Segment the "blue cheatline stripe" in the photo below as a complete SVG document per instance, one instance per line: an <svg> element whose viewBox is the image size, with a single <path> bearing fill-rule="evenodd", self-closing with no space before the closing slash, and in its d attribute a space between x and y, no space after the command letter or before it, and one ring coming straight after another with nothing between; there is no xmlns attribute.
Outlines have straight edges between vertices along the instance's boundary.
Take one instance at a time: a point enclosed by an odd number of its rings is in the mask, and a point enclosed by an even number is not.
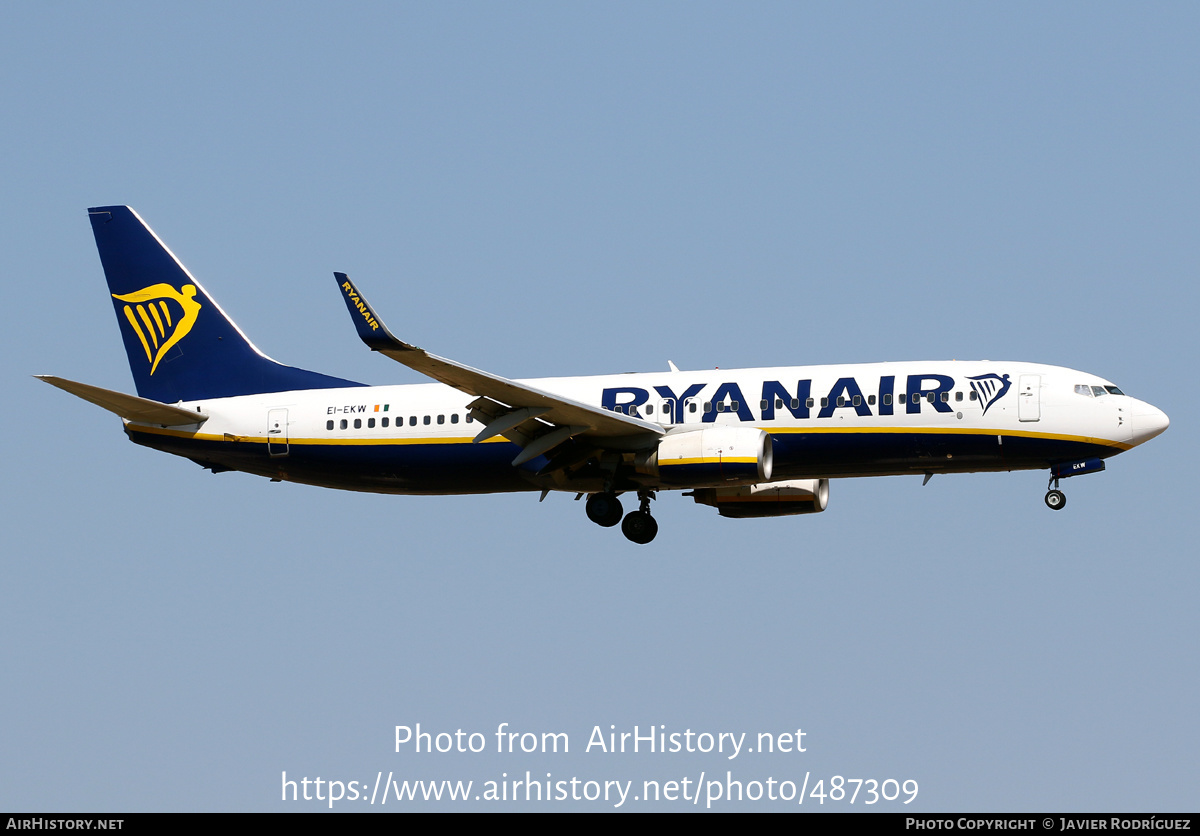
<svg viewBox="0 0 1200 836"><path fill-rule="evenodd" d="M269 458L266 435L233 437L130 424L125 427L134 441L191 458L249 472L338 487L396 493L466 493L502 490L526 490L534 487L511 462L519 448L501 437L478 445L466 437L352 438L289 438L289 456ZM1084 439L1033 434L1005 435L1001 446L993 433L829 433L781 434L774 438L774 480L934 471L939 473L990 470L1040 469L1060 462L1115 455L1120 450ZM685 487L692 466L667 466L661 471L663 483ZM717 465L696 465L702 471L695 481L706 481ZM523 470L536 470L536 460ZM726 475L741 473L731 468Z"/></svg>

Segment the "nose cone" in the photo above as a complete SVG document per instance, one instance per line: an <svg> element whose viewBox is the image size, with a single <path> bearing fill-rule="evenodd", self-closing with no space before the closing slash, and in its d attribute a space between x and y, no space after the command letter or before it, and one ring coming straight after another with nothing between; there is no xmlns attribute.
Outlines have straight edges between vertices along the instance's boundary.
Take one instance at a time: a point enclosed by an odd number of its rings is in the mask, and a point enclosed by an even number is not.
<svg viewBox="0 0 1200 836"><path fill-rule="evenodd" d="M1133 439L1134 444L1141 444L1162 433L1169 427L1169 417L1164 412L1149 404L1138 400L1132 409Z"/></svg>

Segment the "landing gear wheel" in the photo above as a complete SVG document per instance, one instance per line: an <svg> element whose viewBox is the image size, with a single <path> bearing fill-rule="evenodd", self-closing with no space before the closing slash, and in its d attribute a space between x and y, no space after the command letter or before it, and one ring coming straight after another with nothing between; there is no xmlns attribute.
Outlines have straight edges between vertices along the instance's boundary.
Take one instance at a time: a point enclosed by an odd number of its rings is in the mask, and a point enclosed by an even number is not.
<svg viewBox="0 0 1200 836"><path fill-rule="evenodd" d="M631 541L638 544L648 544L654 539L658 531L658 525L649 512L639 510L626 515L622 524L622 533Z"/></svg>
<svg viewBox="0 0 1200 836"><path fill-rule="evenodd" d="M598 493L590 495L586 503L585 510L589 519L600 526L607 527L615 526L622 519L623 511L620 501L614 493Z"/></svg>
<svg viewBox="0 0 1200 836"><path fill-rule="evenodd" d="M1066 501L1065 494L1059 490L1055 489L1047 492L1045 496L1045 503L1051 510L1060 510L1065 507Z"/></svg>

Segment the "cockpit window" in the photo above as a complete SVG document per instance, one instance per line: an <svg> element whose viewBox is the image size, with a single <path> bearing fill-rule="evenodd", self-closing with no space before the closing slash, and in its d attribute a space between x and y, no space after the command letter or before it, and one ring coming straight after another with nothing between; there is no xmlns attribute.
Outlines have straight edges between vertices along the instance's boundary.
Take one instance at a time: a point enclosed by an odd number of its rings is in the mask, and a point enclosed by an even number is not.
<svg viewBox="0 0 1200 836"><path fill-rule="evenodd" d="M1074 388L1075 393L1081 395L1089 397L1100 397L1106 395L1120 395L1124 397L1125 393L1115 386L1109 385L1100 386L1096 385L1076 384Z"/></svg>

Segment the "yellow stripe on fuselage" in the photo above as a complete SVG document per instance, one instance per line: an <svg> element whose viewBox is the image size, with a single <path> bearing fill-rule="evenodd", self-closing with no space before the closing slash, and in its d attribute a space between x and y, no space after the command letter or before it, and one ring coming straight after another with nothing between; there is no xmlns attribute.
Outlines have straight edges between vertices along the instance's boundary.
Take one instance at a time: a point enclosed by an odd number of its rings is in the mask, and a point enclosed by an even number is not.
<svg viewBox="0 0 1200 836"><path fill-rule="evenodd" d="M468 444L473 442L473 437L435 437L401 438L388 437L374 438L288 438L242 435L227 439L225 434L190 432L157 426L150 426L126 422L126 426L138 432L204 441L233 441L255 443L271 442L281 444L286 442L292 445L381 446L425 444ZM504 437L495 437L479 443L485 444L506 442Z"/></svg>
<svg viewBox="0 0 1200 836"><path fill-rule="evenodd" d="M973 435L1028 438L1067 441L1112 447L1121 450L1131 449L1133 445L1103 438L1018 430L1005 430L974 428L834 427L758 427L771 434L884 434ZM419 437L307 438L289 437L286 442L295 445L338 446L377 446L451 444L468 444L473 442L473 437ZM225 441L225 435L197 432L127 423L134 431L206 441ZM660 466L671 465L713 463L722 461L728 463L750 463L758 460L752 457L675 459L660 462ZM264 436L236 436L236 441L256 443L265 443L270 439ZM502 435L480 442L485 444L507 442ZM270 441L280 443L284 440L276 437Z"/></svg>
<svg viewBox="0 0 1200 836"><path fill-rule="evenodd" d="M752 464L758 461L756 457L701 457L697 458L690 458L663 460L659 460L659 466L688 465L701 464Z"/></svg>
<svg viewBox="0 0 1200 836"><path fill-rule="evenodd" d="M943 428L915 427L758 427L771 435L786 434L831 433L859 434L876 433L899 434L939 434L1017 437L1070 441L1114 447L1123 450L1132 449L1133 445L1126 443L1104 438L1019 430L1005 430L981 428L967 428L949 427Z"/></svg>

